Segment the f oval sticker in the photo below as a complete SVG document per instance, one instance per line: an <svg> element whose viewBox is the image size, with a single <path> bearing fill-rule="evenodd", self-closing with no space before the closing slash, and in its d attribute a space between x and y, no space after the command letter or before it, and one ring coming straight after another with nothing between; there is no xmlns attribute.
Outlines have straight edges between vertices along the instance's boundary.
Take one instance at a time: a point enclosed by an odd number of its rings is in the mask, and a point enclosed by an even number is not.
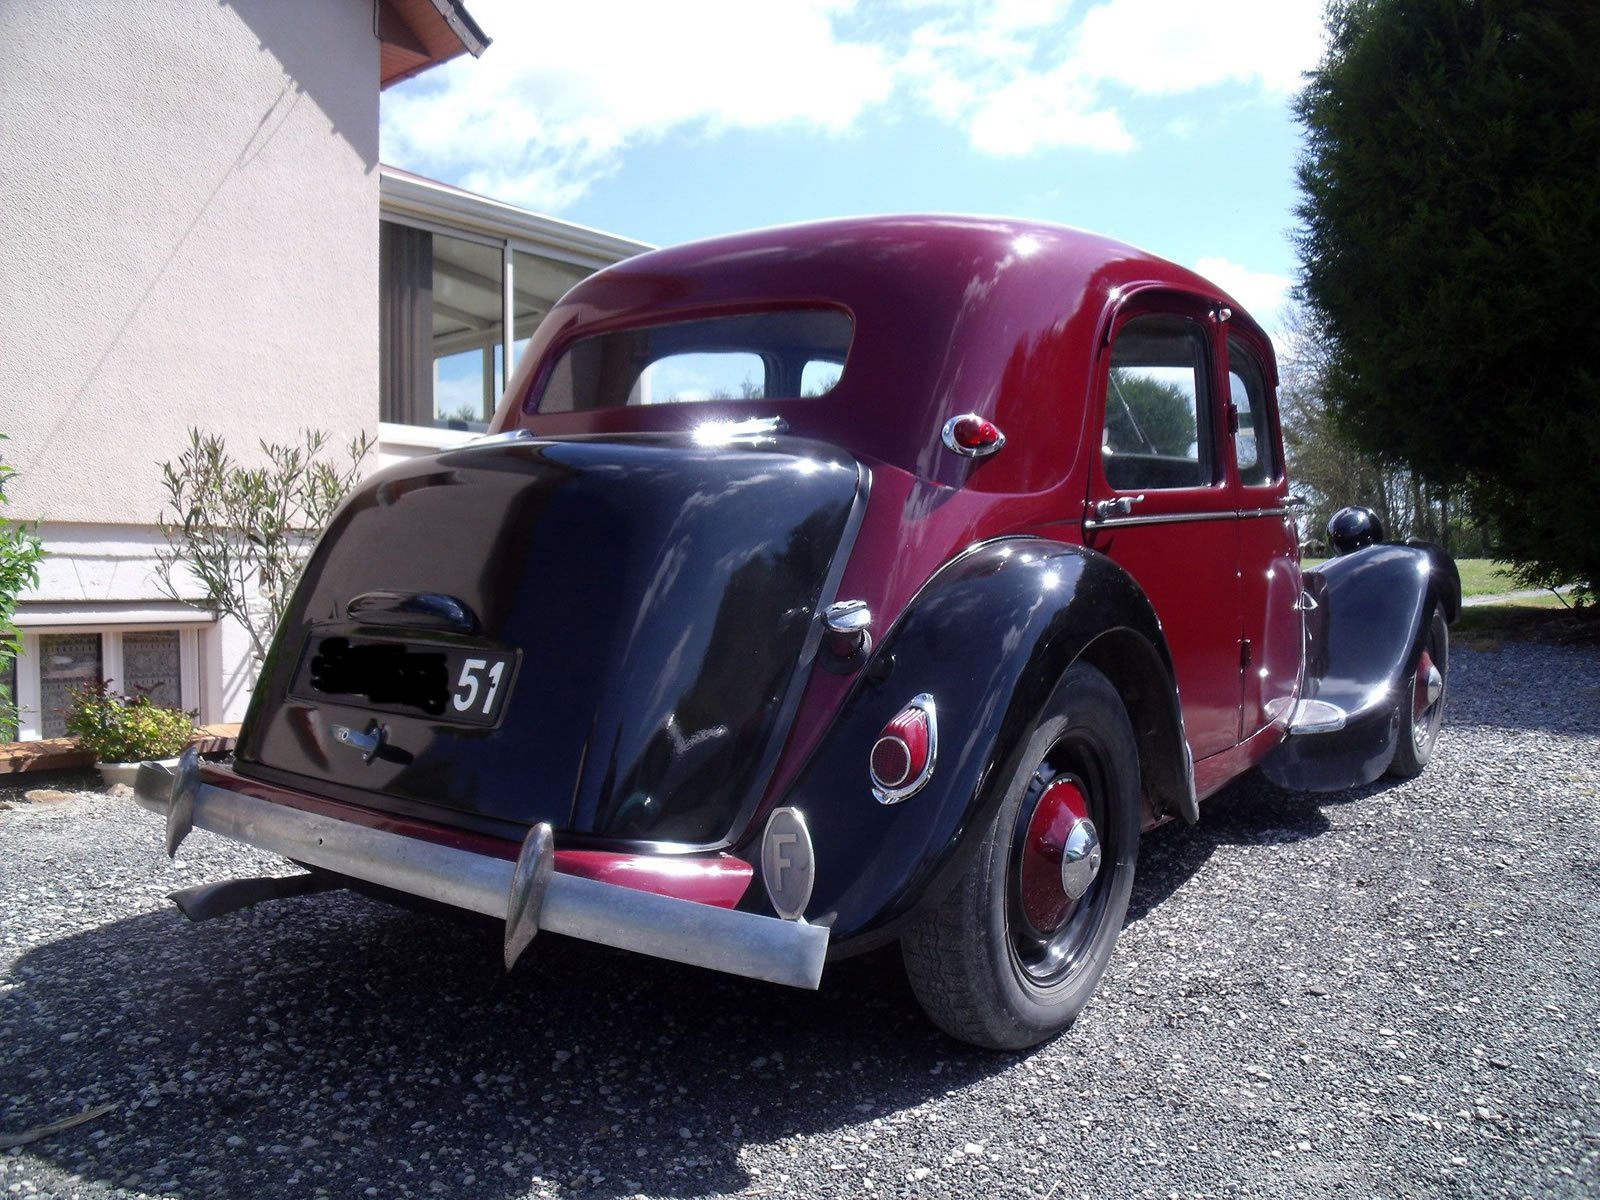
<svg viewBox="0 0 1600 1200"><path fill-rule="evenodd" d="M810 899L814 883L815 869L812 842L801 811L783 806L775 810L768 821L762 842L761 863L763 881L775 911L786 920L794 920L802 916Z"/></svg>

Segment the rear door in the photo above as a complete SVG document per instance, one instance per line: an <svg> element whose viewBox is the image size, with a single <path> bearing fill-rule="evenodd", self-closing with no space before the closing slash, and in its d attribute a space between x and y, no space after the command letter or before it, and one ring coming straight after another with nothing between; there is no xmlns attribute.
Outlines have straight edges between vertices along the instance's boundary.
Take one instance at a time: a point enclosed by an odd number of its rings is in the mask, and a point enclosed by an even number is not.
<svg viewBox="0 0 1600 1200"><path fill-rule="evenodd" d="M1173 655L1188 739L1196 761L1232 747L1239 740L1242 642L1237 520L1224 445L1225 409L1217 393L1221 362L1216 332L1218 315L1200 298L1175 293L1145 293L1124 305L1100 354L1091 399L1100 415L1100 451L1092 468L1085 525L1086 543L1124 565L1152 601Z"/></svg>
<svg viewBox="0 0 1600 1200"><path fill-rule="evenodd" d="M1298 684L1303 653L1300 572L1296 523L1286 506L1287 493L1269 350L1254 331L1244 327L1228 327L1225 340L1230 410L1228 415L1239 523L1243 677L1240 737L1245 738L1286 717Z"/></svg>

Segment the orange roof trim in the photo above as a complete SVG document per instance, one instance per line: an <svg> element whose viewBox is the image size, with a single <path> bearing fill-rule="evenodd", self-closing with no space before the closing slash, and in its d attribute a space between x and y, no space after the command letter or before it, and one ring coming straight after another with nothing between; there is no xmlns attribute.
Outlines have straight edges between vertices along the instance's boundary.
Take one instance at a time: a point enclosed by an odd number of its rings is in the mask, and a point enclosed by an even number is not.
<svg viewBox="0 0 1600 1200"><path fill-rule="evenodd" d="M479 57L491 42L459 0L376 0L375 25L381 44L380 85L384 88L466 53Z"/></svg>

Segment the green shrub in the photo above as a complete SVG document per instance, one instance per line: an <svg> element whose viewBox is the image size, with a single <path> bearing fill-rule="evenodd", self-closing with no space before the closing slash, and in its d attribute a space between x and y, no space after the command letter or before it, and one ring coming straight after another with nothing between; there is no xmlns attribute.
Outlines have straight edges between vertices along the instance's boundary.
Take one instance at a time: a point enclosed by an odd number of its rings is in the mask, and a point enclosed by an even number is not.
<svg viewBox="0 0 1600 1200"><path fill-rule="evenodd" d="M19 523L0 519L0 678L16 655L17 635L14 623L18 593L38 584L38 564L45 552L37 535L37 523ZM17 711L7 683L0 681L0 741L10 740L17 735ZM6 483L17 475L16 469L0 461L0 507L10 502L5 493ZM0 441L6 440L6 434L0 434Z"/></svg>
<svg viewBox="0 0 1600 1200"><path fill-rule="evenodd" d="M182 750L194 730L191 714L155 703L147 695L127 696L111 692L108 682L101 680L83 685L71 692L66 725L68 732L76 736L80 745L102 762L133 762L171 757Z"/></svg>
<svg viewBox="0 0 1600 1200"><path fill-rule="evenodd" d="M349 444L345 462L330 463L319 458L328 441L325 432L306 430L299 444L259 444L268 465L249 469L229 456L223 438L191 428L189 446L176 461L161 464L171 510L161 512L160 527L168 547L157 553L156 577L162 590L172 599L203 609L216 617L233 617L250 636L256 662L262 663L314 543L352 487L374 442L363 432Z"/></svg>

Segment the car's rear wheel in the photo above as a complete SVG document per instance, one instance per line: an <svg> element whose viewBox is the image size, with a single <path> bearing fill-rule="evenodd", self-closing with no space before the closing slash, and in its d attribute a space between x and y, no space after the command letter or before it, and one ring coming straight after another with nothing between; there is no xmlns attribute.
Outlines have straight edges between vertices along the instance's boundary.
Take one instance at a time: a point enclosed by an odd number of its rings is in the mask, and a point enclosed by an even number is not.
<svg viewBox="0 0 1600 1200"><path fill-rule="evenodd" d="M1448 628L1442 615L1435 612L1417 668L1408 679L1406 697L1402 705L1395 752L1387 772L1392 776L1408 779L1419 775L1431 759L1442 719L1447 692L1449 647Z"/></svg>
<svg viewBox="0 0 1600 1200"><path fill-rule="evenodd" d="M1068 1027L1089 1000L1108 964L1128 906L1137 854L1141 811L1138 759L1132 726L1117 691L1100 671L1079 663L1066 673L1026 738L1026 748L1001 805L973 859L954 889L915 923L902 938L902 954L914 993L932 1021L952 1036L989 1049L1019 1049L1042 1042Z"/></svg>

